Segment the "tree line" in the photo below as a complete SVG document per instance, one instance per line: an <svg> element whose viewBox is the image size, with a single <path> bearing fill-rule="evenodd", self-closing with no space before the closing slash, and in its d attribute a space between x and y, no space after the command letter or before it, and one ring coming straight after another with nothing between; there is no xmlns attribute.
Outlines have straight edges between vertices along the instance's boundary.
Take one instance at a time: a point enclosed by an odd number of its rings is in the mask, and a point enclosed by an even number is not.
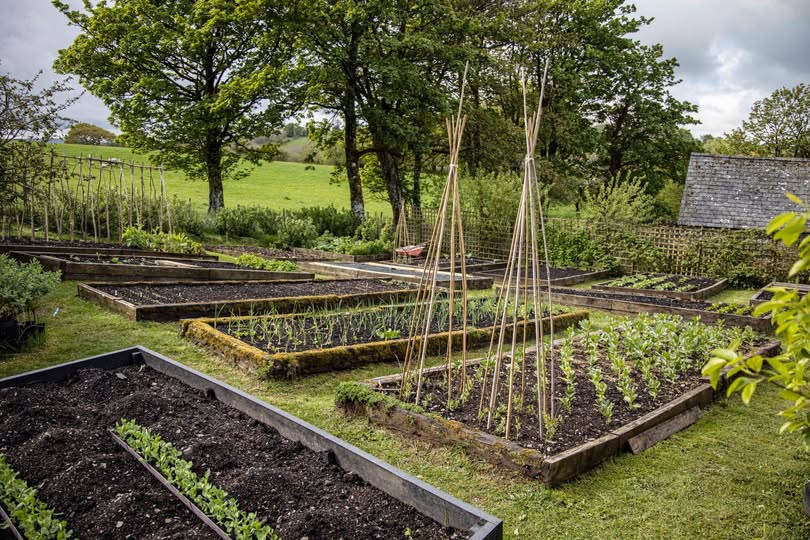
<svg viewBox="0 0 810 540"><path fill-rule="evenodd" d="M694 123L695 105L672 97L677 60L664 57L661 45L642 45L633 35L650 21L625 0L421 0L416 2L372 0L220 0L115 1L74 9L62 1L52 2L81 32L73 43L60 52L54 66L61 73L77 75L81 84L110 107L111 121L123 131L122 141L133 149L154 152L163 163L209 183L209 210L214 213L224 206L222 179L245 176L247 164L274 157L276 145L249 145L256 137L281 130L291 116L318 110L309 132L322 148L343 148L342 172L348 183L352 212L362 220L368 190L380 191L390 203L395 218L403 202L420 205L425 174L440 171L447 153L443 117L457 105L460 74L469 62L466 107L469 118L460 157L465 173L473 177L521 167L523 151L521 74L536 91L547 59L550 66L538 147L540 178L557 196L573 196L589 184L628 175L644 178L650 191L684 177L690 152L701 147L683 127Z"/></svg>

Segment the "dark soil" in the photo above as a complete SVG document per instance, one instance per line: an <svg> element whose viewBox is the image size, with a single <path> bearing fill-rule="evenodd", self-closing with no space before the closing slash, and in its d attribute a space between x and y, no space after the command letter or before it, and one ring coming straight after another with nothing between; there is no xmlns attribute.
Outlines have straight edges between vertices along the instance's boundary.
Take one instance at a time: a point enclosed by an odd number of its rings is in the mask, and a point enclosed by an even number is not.
<svg viewBox="0 0 810 540"><path fill-rule="evenodd" d="M244 324L235 324L221 323L216 325L217 329L261 349L273 352L299 352L310 350L383 341L387 330L396 330L399 334L390 336L389 339L409 338L412 307L402 307L401 309L380 311L380 315L373 318L366 316L361 312L352 312L313 317L296 317L288 327L290 332L281 329L284 321L291 321L291 318L279 319L279 331L265 333L260 322L245 320ZM491 328L495 318L487 312L475 317L470 309L468 313L468 328ZM440 322L437 314L431 321L430 333L447 332L447 318ZM454 319L453 330L462 330L461 316ZM328 319L333 321L333 326L329 328ZM544 308L544 315L548 314Z"/></svg>
<svg viewBox="0 0 810 540"><path fill-rule="evenodd" d="M656 296L622 294L590 289L560 288L552 288L552 292L562 294L618 300L655 305L659 306L681 308L708 311L707 309L713 303L696 300L686 300Z"/></svg>
<svg viewBox="0 0 810 540"><path fill-rule="evenodd" d="M575 268L563 268L549 267L548 270L552 281L558 279L587 274L594 271L589 270L583 270ZM502 280L506 272L506 269L476 271L476 275L484 275ZM545 266L541 266L539 270L539 278L545 282L547 278L547 270ZM521 281L525 280L525 268L521 268ZM517 278L517 269L513 269L513 276ZM531 273L529 275L531 280Z"/></svg>
<svg viewBox="0 0 810 540"><path fill-rule="evenodd" d="M329 264L367 271L403 276L421 276L422 272L421 268L414 267L412 270L408 268L404 268L400 266L385 265L377 263L372 264L361 262L331 262L330 260ZM440 282L449 278L449 274L444 274L437 277ZM460 276L460 271L456 274Z"/></svg>
<svg viewBox="0 0 810 540"><path fill-rule="evenodd" d="M117 248L135 249L129 248L119 243L108 243L87 241L51 240L47 242L40 239L34 240L23 238L19 239L15 238L8 238L4 239L0 239L0 244L15 245L32 245L52 247L64 247Z"/></svg>
<svg viewBox="0 0 810 540"><path fill-rule="evenodd" d="M668 290L673 291L677 288L691 286L690 290L684 292L696 292L719 282L719 279L696 276L686 276L674 274L644 274L649 278L656 277L665 277L670 278L660 284L670 284L674 286ZM641 290L660 292L664 290L653 288L659 285L643 287L639 287L636 285L613 285L617 281L615 280L600 285L606 287L637 288Z"/></svg>
<svg viewBox="0 0 810 540"><path fill-rule="evenodd" d="M262 282L228 283L161 284L129 285L101 284L94 287L107 293L121 298L135 305L149 305L204 302L231 300L242 300L330 295L343 295L392 291L406 289L410 286L402 283L371 279L359 279L355 280L325 280L321 281L261 283Z"/></svg>
<svg viewBox="0 0 810 540"><path fill-rule="evenodd" d="M107 432L121 418L133 419L184 451L198 475L210 471L210 480L237 500L242 510L255 513L284 539L375 539L402 538L409 527L414 539L458 538L465 535L447 529L368 484L352 473L328 463L327 457L280 436L278 432L185 385L145 367L133 366L114 371L81 370L69 382L0 390L0 449L20 476L39 491L39 497L63 516L79 538L212 538L216 537L128 454L118 447Z"/></svg>
<svg viewBox="0 0 810 540"><path fill-rule="evenodd" d="M253 254L267 259L284 260L318 260L320 257L298 253L287 250L258 246L231 246L214 245L205 247L206 250L229 255L236 257L246 253Z"/></svg>
<svg viewBox="0 0 810 540"><path fill-rule="evenodd" d="M196 267L205 268L237 269L252 270L251 268L246 268L233 263L187 259L178 260L170 257L162 258L158 255L154 257L118 256L74 254L59 256L57 258L79 263L139 265L137 266L174 266L161 261L167 260Z"/></svg>
<svg viewBox="0 0 810 540"><path fill-rule="evenodd" d="M602 358L599 364L607 387L606 397L613 403L614 411L610 423L606 423L597 406L596 391L587 374L587 366L581 344L577 343L574 364L576 372L576 391L571 413L564 413L554 440L549 442L541 439L536 413L537 407L537 387L534 381L534 354L527 355L526 374L526 406L531 407L532 414L521 413L513 417L513 425L516 417L521 429L517 437L512 427L510 439L527 448L537 449L550 456L595 439L650 412L703 383L700 372L703 362L696 362L696 366L685 373L674 383L668 383L660 376L661 388L655 400L646 393L644 384L636 369L631 376L638 389L636 403L640 407L631 409L624 401L608 361ZM424 408L430 412L436 413L447 419L459 421L467 426L496 435L504 435L495 428L498 423L494 416L492 429L487 429L487 417L479 418L478 411L481 395L481 383L476 381L470 396L460 408L450 411L444 406L447 396L447 389L442 380L443 373L431 376L423 390L432 396L432 404ZM499 387L500 403L506 404L509 375L505 362L501 374ZM562 411L559 400L565 393L566 384L561 380L562 372L556 363L556 377L558 382L555 394L555 402ZM521 388L520 376L516 375L513 387L514 395L519 396ZM488 403L492 374L490 370L484 401L486 407ZM473 382L477 367L469 367L468 380ZM398 391L399 383L392 383L386 386L393 392ZM500 418L505 420L505 411Z"/></svg>

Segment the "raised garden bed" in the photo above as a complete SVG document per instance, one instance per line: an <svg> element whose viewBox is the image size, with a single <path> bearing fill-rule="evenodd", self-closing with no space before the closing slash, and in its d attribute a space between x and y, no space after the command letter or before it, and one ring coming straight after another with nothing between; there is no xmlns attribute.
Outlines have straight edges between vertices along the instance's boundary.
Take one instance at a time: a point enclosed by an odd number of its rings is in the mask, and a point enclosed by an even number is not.
<svg viewBox="0 0 810 540"><path fill-rule="evenodd" d="M278 260L288 260L292 261L301 260L322 260L322 257L308 256L304 253L288 250L257 246L234 246L213 245L204 247L209 251L229 255L236 257L245 254L253 254L267 259Z"/></svg>
<svg viewBox="0 0 810 540"><path fill-rule="evenodd" d="M330 262L310 262L306 261L298 263L302 268L316 273L332 275L347 278L385 278L416 283L421 283L423 269L400 265L373 263ZM476 276L468 274L466 279L468 288L473 289L491 289L493 282L492 278ZM455 278L457 288L461 286L462 277L459 271L454 277L448 272L439 271L437 275L437 285L441 287L449 287L450 281Z"/></svg>
<svg viewBox="0 0 810 540"><path fill-rule="evenodd" d="M349 262L385 261L391 259L391 253L380 254L352 255L316 249L300 248L293 248L293 252L296 258L300 260L329 260Z"/></svg>
<svg viewBox="0 0 810 540"><path fill-rule="evenodd" d="M578 284L598 279L601 279L609 276L609 271L601 270L584 270L573 268L563 268L549 267L548 272L551 276L550 283L554 286L564 286ZM476 275L491 277L495 280L495 285L497 289L502 288L505 269L500 271L493 270L482 272L476 272ZM538 282L540 286L548 287L547 271L546 266L541 266L539 270L539 277ZM521 277L519 287L523 288L526 275L525 268L521 270ZM513 282L517 277L517 272L513 269ZM531 274L529 274L529 285L531 288Z"/></svg>
<svg viewBox="0 0 810 540"><path fill-rule="evenodd" d="M467 381L473 381L473 389L452 410L445 408L446 368L441 366L423 371L424 395L428 395L418 407L409 400L399 401L401 374L381 377L362 383L344 383L338 388L337 405L348 414L366 416L373 422L403 433L408 437L419 436L436 445L461 446L471 454L552 485L569 480L626 449L637 453L695 422L714 395L712 387L699 375L711 349L726 343L717 336L751 335L740 329L721 329L690 322L671 327L672 317L657 320L643 316L640 321L628 320L606 331L614 336L608 338L592 329L582 338L568 337L555 342L557 386L553 397L558 411L556 432L551 439L540 436L535 412L526 413L527 406L515 410L510 438L504 438L505 407L498 406L491 426L487 427L488 406L480 410L483 358L468 362ZM706 345L701 354L679 352L670 347L685 335L694 335L698 326L703 328L700 340ZM778 351L779 343L759 340L749 347L750 354L770 355ZM631 331L643 337L643 348L628 345L624 337ZM498 392L505 397L509 379L505 361ZM533 377L526 377L527 395L532 396L536 389ZM527 371L534 373L534 353L527 355ZM518 395L522 381L516 376L513 390ZM667 336L662 335L660 329L668 327ZM484 392L489 396L489 385Z"/></svg>
<svg viewBox="0 0 810 540"><path fill-rule="evenodd" d="M416 288L407 284L387 280L361 279L353 280L349 280L220 282L193 282L153 283L147 282L101 283L82 283L78 285L79 296L104 306L134 320L172 321L187 318L246 315L250 313L292 313L310 310L339 308L378 303L388 303L412 300L416 294Z"/></svg>
<svg viewBox="0 0 810 540"><path fill-rule="evenodd" d="M40 241L6 239L0 241L0 253L7 253L13 251L65 254L96 254L108 256L161 256L166 257L217 261L217 257L213 255L199 254L186 254L159 252L149 250L130 248L118 244L96 243L73 241L52 241L48 242Z"/></svg>
<svg viewBox="0 0 810 540"><path fill-rule="evenodd" d="M751 299L751 304L755 306L770 300L771 300L774 294L766 289L774 287L782 287L796 290L800 297L804 297L810 290L810 285L785 282L774 281L760 289Z"/></svg>
<svg viewBox="0 0 810 540"><path fill-rule="evenodd" d="M189 319L181 321L181 333L190 340L208 348L247 371L261 376L288 377L351 368L373 362L396 361L404 357L407 347L413 306L389 306L384 308L377 308L344 312L301 314L257 317ZM488 344L492 334L494 300L471 301L468 306L467 348ZM445 302L445 310L438 309L434 317L429 341L428 354L437 354L446 351L448 337L446 307ZM554 319L555 329L563 329L589 317L586 311L562 312L558 306ZM454 350L462 347L461 315L457 314L453 335ZM542 325L548 330L549 320L546 316ZM490 309L483 302L491 302Z"/></svg>
<svg viewBox="0 0 810 540"><path fill-rule="evenodd" d="M257 280L310 280L314 278L313 273L299 272L278 272L247 269L231 263L183 258L174 258L162 255L155 257L100 256L81 254L43 254L23 252L9 252L10 256L22 261L38 260L45 269L61 271L63 280L92 281L160 281L197 280L209 281L232 280L252 281Z"/></svg>
<svg viewBox="0 0 810 540"><path fill-rule="evenodd" d="M468 273L474 272L481 273L488 271L501 270L505 269L507 265L506 261L495 259L488 259L476 257L467 257L465 261L465 266ZM421 256L419 257L398 257L393 264L408 267L424 268L426 262L426 258ZM449 257L443 257L439 262L439 269L449 271L451 266ZM455 267L456 271L461 271L461 257L456 257ZM503 270L500 274L503 275Z"/></svg>
<svg viewBox="0 0 810 540"><path fill-rule="evenodd" d="M593 285L592 289L629 294L658 296L688 300L694 300L708 297L718 293L726 287L727 280L692 276L661 274L636 274Z"/></svg>
<svg viewBox="0 0 810 540"><path fill-rule="evenodd" d="M500 520L450 496L287 413L223 383L147 349L136 347L0 380L0 443L9 463L25 481L38 487L38 496L64 517L78 538L215 538L207 527L111 438L109 431L122 419L133 419L182 451L198 476L210 470L209 481L228 492L245 511L253 512L282 538L403 538L409 529L412 538L462 538L494 540L502 537Z"/></svg>
<svg viewBox="0 0 810 540"><path fill-rule="evenodd" d="M703 323L712 324L720 320L729 325L744 327L749 326L761 333L773 333L773 327L769 317L754 317L749 306L723 303L713 303L705 301L635 295L615 293L590 289L552 288L552 302L589 309L598 309L625 315L643 313L671 313L687 318L699 317Z"/></svg>

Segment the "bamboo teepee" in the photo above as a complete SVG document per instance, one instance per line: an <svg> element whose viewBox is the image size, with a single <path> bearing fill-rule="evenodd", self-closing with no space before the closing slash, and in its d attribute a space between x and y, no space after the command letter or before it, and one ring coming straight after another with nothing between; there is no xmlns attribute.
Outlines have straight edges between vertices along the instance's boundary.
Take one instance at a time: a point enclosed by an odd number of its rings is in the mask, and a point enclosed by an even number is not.
<svg viewBox="0 0 810 540"><path fill-rule="evenodd" d="M428 347L428 340L438 301L443 301L437 293L437 285L443 245L446 241L449 256L449 290L447 294L449 305L447 325L448 332L445 364L448 404L463 394L466 383L465 363L466 359L467 303L466 269L464 235L461 214L458 174L458 162L463 132L467 119L462 113L468 66L464 66L458 110L455 116L447 118L446 123L450 153L447 180L443 191L438 213L438 218L429 243L424 267L418 290L402 372L401 398L414 397L414 403L419 404L422 398L423 374ZM462 330L462 357L459 369L454 366L452 355L454 339L452 330ZM457 271L460 271L460 292L457 283ZM460 310L460 321L453 319ZM460 269L456 264L460 255ZM449 238L444 237L449 230ZM455 371L460 372L457 379Z"/></svg>
<svg viewBox="0 0 810 540"><path fill-rule="evenodd" d="M543 346L545 334L542 322L542 282L547 286L550 325L549 331L552 342L554 329L551 308L550 272L547 263L548 255L541 195L538 182L534 156L542 114L542 105L548 68L548 61L544 70L537 111L530 114L527 103L526 83L523 78L523 97L526 151L521 197L515 223L507 266L499 295L493 333L485 365L479 407L479 415L486 415L488 429L492 428L494 414L506 402L504 436L509 439L515 426L515 404L527 404L527 355L533 353L535 357L534 366L535 390L530 399L536 401L537 422L542 438L546 421L553 421L556 415L553 397L555 386L553 349ZM504 387L500 378L505 375L508 379ZM508 339L511 353L505 352ZM537 346L528 346L532 339ZM540 275L545 267L545 276ZM520 376L520 382L516 381L516 376Z"/></svg>

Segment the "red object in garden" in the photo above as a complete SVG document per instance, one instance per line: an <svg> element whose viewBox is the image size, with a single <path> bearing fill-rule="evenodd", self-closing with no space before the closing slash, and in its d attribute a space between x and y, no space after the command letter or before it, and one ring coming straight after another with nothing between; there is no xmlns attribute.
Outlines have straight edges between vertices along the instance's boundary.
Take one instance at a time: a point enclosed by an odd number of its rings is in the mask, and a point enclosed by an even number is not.
<svg viewBox="0 0 810 540"><path fill-rule="evenodd" d="M395 252L399 255L403 255L411 257L417 257L421 255L427 244L423 244L413 245L396 248Z"/></svg>

